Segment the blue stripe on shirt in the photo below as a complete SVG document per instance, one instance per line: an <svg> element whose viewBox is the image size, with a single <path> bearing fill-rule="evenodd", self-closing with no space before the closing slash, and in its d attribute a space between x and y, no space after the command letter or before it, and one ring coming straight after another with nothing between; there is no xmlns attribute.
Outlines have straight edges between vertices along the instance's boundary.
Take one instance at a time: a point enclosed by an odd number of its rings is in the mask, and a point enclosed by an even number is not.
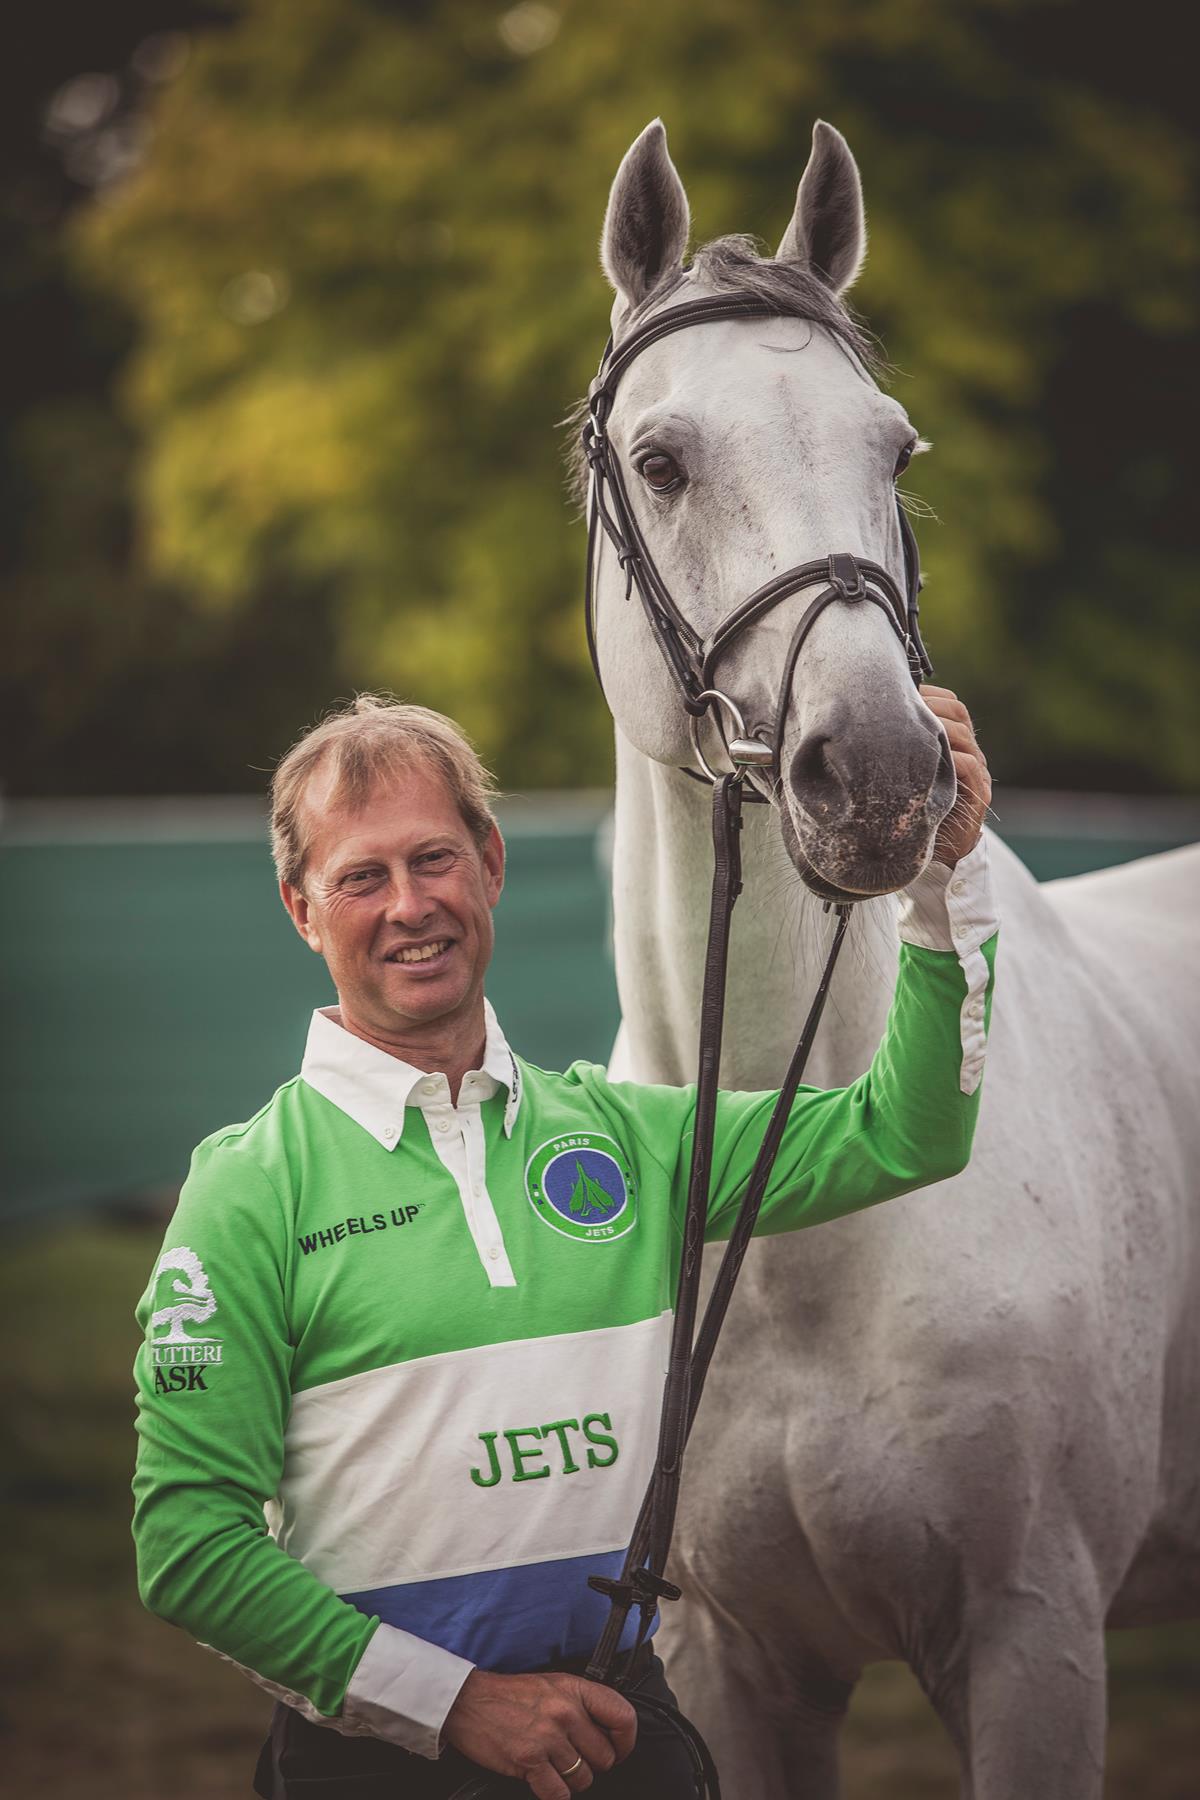
<svg viewBox="0 0 1200 1800"><path fill-rule="evenodd" d="M625 1557L623 1550L398 1585L341 1596L360 1611L436 1644L489 1671L514 1673L543 1668L557 1659L590 1654L608 1617L609 1601L586 1586L589 1574L619 1575ZM622 1635L621 1649L629 1648L635 1639L639 1614L634 1609Z"/></svg>

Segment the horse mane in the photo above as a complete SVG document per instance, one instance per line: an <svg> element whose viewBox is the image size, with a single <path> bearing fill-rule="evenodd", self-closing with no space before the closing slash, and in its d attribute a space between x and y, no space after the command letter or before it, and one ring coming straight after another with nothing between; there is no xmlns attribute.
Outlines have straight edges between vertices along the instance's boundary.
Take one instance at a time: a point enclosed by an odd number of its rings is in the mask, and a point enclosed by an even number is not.
<svg viewBox="0 0 1200 1800"><path fill-rule="evenodd" d="M747 293L784 315L805 319L824 328L874 380L886 366L878 342L819 275L804 265L762 256L753 237L733 233L716 239L696 250L684 273L715 291ZM587 413L587 395L572 406L561 424L568 435L564 449L568 472L568 490L576 507L582 511L586 501L587 471L580 435ZM640 303L625 324L639 323L679 286L680 276L673 271Z"/></svg>

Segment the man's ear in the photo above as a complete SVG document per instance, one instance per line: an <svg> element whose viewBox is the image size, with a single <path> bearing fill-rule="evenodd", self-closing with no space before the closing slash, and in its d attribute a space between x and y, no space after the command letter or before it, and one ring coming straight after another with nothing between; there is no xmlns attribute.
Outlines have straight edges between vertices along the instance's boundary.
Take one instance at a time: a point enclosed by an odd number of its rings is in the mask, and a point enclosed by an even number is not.
<svg viewBox="0 0 1200 1800"><path fill-rule="evenodd" d="M497 824L493 821L489 834L481 852L484 870L485 890L489 906L495 908L503 891L505 868L505 845Z"/></svg>
<svg viewBox="0 0 1200 1800"><path fill-rule="evenodd" d="M299 934L314 952L321 954L323 948L319 932L314 922L308 900L301 889L281 880L279 884L280 897Z"/></svg>

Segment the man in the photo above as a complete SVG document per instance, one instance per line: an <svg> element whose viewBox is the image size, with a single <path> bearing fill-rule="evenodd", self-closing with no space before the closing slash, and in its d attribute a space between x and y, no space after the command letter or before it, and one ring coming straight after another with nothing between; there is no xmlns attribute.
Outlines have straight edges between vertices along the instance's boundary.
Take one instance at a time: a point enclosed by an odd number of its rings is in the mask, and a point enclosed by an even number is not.
<svg viewBox="0 0 1200 1800"><path fill-rule="evenodd" d="M437 714L364 696L300 740L274 774L272 832L282 899L300 935L328 964L338 1004L314 1014L302 1070L252 1119L200 1145L142 1306L135 1533L144 1601L242 1666L281 1700L255 1785L270 1800L447 1796L482 1768L545 1800L587 1790L665 1800L693 1791L676 1741L639 1722L627 1698L580 1676L606 1611L586 1576L618 1570L653 1457L685 1189L692 1091L614 1083L592 1065L549 1075L514 1056L483 994L505 864L485 771L455 726ZM759 1221L766 1233L820 1222L954 1174L967 1162L978 1105L982 1038L972 986L990 978L995 932L979 827L990 784L964 708L946 690L923 690L949 735L961 796L900 916L905 948L888 1030L869 1073L844 1091L800 1090ZM773 1096L722 1094L714 1146L710 1236L728 1235ZM634 1689L669 1694L649 1645L628 1673ZM948 867L957 864L954 937L947 916Z"/></svg>

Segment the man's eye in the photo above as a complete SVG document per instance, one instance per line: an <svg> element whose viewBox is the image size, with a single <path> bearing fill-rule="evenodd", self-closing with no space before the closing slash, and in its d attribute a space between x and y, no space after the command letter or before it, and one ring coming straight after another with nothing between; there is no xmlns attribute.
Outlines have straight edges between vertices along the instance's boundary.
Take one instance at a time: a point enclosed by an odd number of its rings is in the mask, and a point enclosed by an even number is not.
<svg viewBox="0 0 1200 1800"><path fill-rule="evenodd" d="M438 866L444 864L449 858L451 853L444 849L424 854L417 861L422 866Z"/></svg>

